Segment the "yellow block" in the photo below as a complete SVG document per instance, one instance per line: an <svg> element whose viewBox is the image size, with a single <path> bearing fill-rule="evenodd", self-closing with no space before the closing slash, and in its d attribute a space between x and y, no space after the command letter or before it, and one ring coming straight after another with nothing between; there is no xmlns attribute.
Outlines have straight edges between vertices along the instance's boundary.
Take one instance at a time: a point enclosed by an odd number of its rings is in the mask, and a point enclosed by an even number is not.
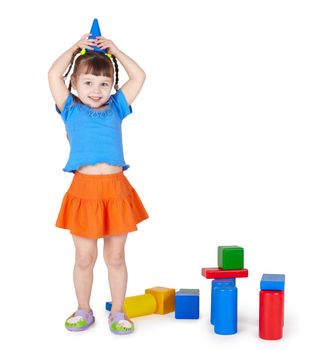
<svg viewBox="0 0 321 350"><path fill-rule="evenodd" d="M149 289L146 289L144 293L152 295L155 297L157 303L157 307L155 313L158 314L166 314L174 311L175 309L175 289L162 287L157 286Z"/></svg>
<svg viewBox="0 0 321 350"><path fill-rule="evenodd" d="M157 305L156 300L153 295L149 294L144 294L146 295L141 295L129 297L126 297L124 301L124 311L128 316L129 317L137 317L152 314L155 312Z"/></svg>

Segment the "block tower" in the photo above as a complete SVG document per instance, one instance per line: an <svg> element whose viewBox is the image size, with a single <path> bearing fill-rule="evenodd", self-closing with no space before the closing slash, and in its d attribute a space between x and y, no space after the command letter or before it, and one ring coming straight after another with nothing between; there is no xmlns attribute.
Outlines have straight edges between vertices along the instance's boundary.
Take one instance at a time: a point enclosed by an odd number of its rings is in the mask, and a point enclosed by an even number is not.
<svg viewBox="0 0 321 350"><path fill-rule="evenodd" d="M211 300L211 323L213 324L215 333L223 335L229 335L237 333L237 295L236 278L248 277L248 270L244 268L244 248L237 246L219 246L217 255L218 267L210 268L202 268L202 275L208 279L212 279Z"/></svg>
<svg viewBox="0 0 321 350"><path fill-rule="evenodd" d="M259 311L259 337L266 340L274 340L281 339L283 335L284 315L284 298L285 274L263 274L260 284Z"/></svg>

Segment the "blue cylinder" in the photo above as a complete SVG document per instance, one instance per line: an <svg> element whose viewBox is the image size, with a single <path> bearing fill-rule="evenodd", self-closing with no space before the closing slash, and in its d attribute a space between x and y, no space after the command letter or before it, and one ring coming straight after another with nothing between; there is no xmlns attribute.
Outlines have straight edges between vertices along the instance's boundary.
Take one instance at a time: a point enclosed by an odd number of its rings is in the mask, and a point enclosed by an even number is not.
<svg viewBox="0 0 321 350"><path fill-rule="evenodd" d="M229 286L235 286L235 278L228 278L224 279L216 279L212 280L211 299L211 316L210 321L212 325L214 325L215 311L215 303L214 299L215 295L214 292L214 288L218 287Z"/></svg>
<svg viewBox="0 0 321 350"><path fill-rule="evenodd" d="M229 335L237 333L237 287L233 286L228 286L224 287L216 287L214 290L215 298L214 296L215 304L215 308L214 329L215 333L223 335Z"/></svg>

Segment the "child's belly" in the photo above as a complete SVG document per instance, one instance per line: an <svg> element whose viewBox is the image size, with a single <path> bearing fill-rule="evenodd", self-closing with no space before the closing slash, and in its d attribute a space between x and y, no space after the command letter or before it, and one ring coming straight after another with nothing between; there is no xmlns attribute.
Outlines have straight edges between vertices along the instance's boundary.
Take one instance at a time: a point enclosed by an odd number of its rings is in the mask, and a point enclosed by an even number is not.
<svg viewBox="0 0 321 350"><path fill-rule="evenodd" d="M123 170L121 166L110 165L104 162L100 163L98 163L94 165L84 165L77 169L77 171L84 174L95 175L100 175L116 173L120 172Z"/></svg>

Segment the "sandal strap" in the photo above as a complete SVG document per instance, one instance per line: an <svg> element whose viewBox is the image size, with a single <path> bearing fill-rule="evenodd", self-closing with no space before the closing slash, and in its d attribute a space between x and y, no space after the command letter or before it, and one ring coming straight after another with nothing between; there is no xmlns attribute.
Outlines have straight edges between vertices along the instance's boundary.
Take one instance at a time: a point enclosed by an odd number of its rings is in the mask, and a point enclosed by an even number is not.
<svg viewBox="0 0 321 350"><path fill-rule="evenodd" d="M109 319L111 323L117 322L121 320L125 320L125 316L124 313L119 312L112 314L110 312L109 316Z"/></svg>
<svg viewBox="0 0 321 350"><path fill-rule="evenodd" d="M113 314L111 312L109 315L109 324L111 325L120 321L126 321L130 323L133 328L134 324L123 312L118 312Z"/></svg>
<svg viewBox="0 0 321 350"><path fill-rule="evenodd" d="M86 320L92 318L93 316L93 312L92 310L78 309L74 314L74 316L81 316L82 318Z"/></svg>
<svg viewBox="0 0 321 350"><path fill-rule="evenodd" d="M67 319L67 321L72 318L75 317L79 316L80 317L88 323L91 323L94 319L93 312L92 310L78 309L78 310L70 315Z"/></svg>

